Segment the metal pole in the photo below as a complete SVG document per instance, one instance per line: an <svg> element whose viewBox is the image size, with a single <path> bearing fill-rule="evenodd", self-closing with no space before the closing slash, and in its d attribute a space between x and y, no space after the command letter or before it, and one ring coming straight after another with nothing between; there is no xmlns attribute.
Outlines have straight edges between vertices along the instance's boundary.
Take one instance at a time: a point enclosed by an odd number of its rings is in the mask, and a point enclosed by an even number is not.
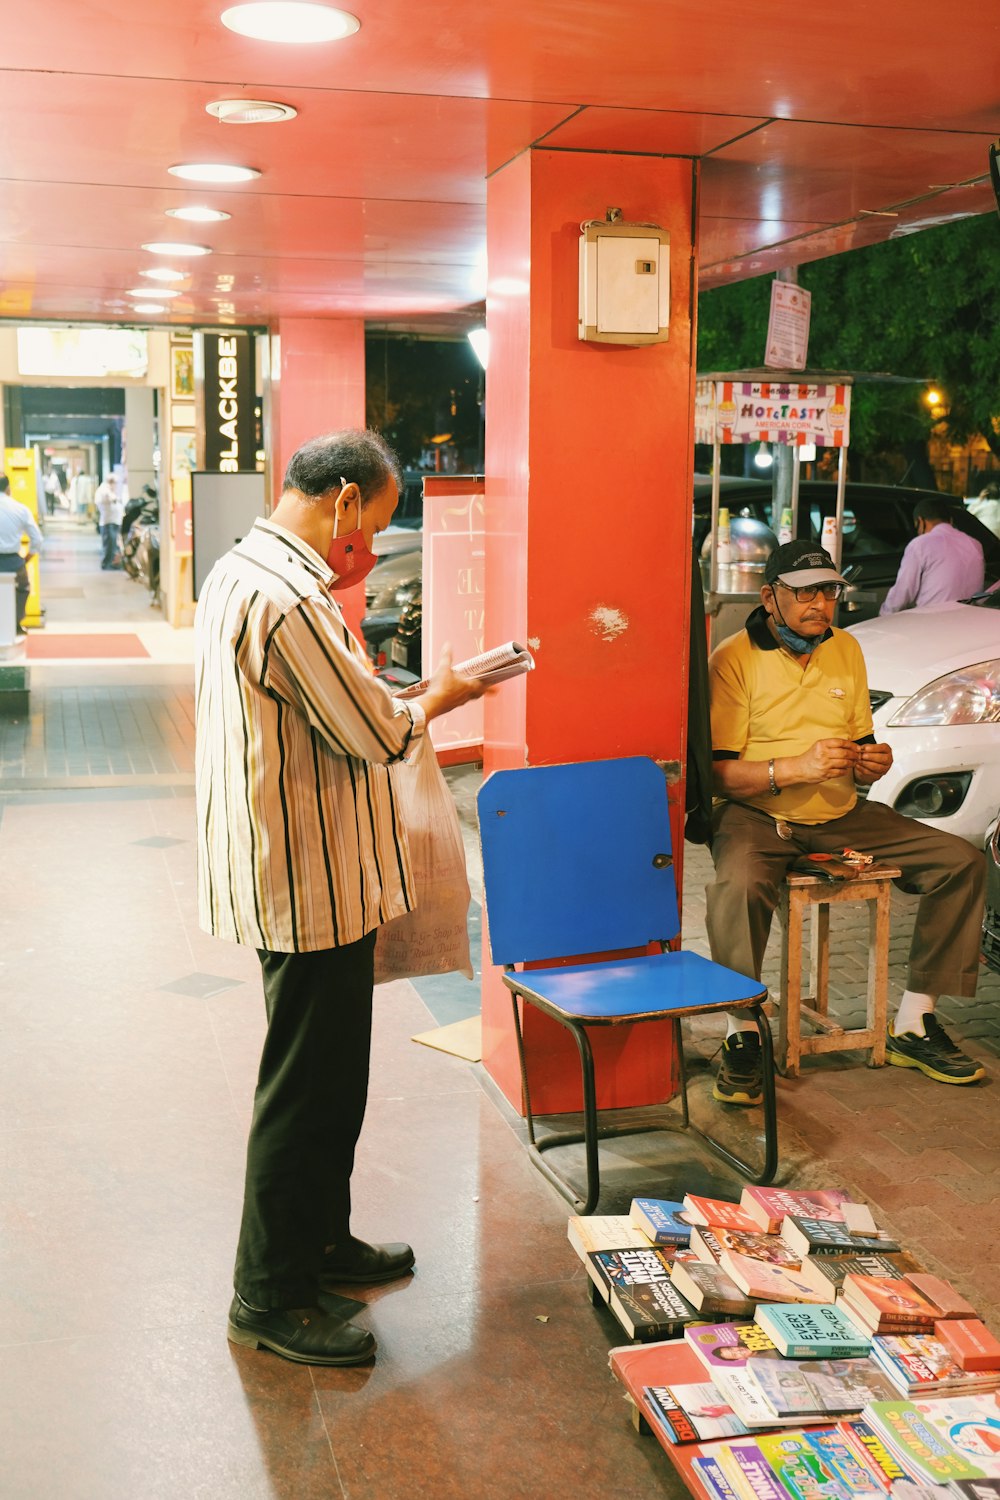
<svg viewBox="0 0 1000 1500"><path fill-rule="evenodd" d="M847 464L847 446L842 446L839 451L838 464L836 518L835 550L833 559L835 565L839 570L841 563L843 526L845 503Z"/></svg>
<svg viewBox="0 0 1000 1500"><path fill-rule="evenodd" d="M711 500L710 539L711 539L709 589L710 595L714 595L718 589L718 563L717 554L718 516L720 505L720 467L721 457L719 440L716 433L713 449L712 489Z"/></svg>
<svg viewBox="0 0 1000 1500"><path fill-rule="evenodd" d="M797 444L792 451L794 456L793 461L791 497L790 501L791 517L791 531L793 541L798 535L798 514L800 475L801 468L800 449Z"/></svg>

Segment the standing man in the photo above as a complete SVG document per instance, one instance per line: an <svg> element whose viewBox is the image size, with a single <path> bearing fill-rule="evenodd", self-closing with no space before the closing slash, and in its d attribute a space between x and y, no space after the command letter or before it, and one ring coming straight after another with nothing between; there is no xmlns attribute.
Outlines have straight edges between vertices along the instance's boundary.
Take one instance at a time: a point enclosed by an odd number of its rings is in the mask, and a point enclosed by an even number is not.
<svg viewBox="0 0 1000 1500"><path fill-rule="evenodd" d="M16 635L26 635L22 622L26 613L30 590L30 580L26 564L40 552L42 545L42 535L29 508L13 499L10 493L10 484L6 475L0 475L0 573L15 574ZM29 550L26 556L21 553L24 535L28 536Z"/></svg>
<svg viewBox="0 0 1000 1500"><path fill-rule="evenodd" d="M856 850L901 868L900 889L921 897L912 938L907 986L887 1037L887 1060L946 1084L972 1084L984 1076L984 1068L957 1048L933 1015L938 995L975 996L978 976L985 873L984 854L964 840L904 816L882 804L859 801L858 788L873 784L892 767L891 747L875 743L863 655L853 635L832 627L833 612L845 585L827 553L809 542L795 541L778 547L767 560L760 604L741 631L718 645L709 662L715 805L712 850L717 882L707 890L707 924L713 960L759 980L772 918L788 868L802 855ZM755 1025L738 1012L730 1016L713 1097L726 1104L754 1105L762 1098L760 1047Z"/></svg>
<svg viewBox="0 0 1000 1500"><path fill-rule="evenodd" d="M120 526L123 513L123 502L119 492L117 478L113 472L109 472L96 491L95 500L102 543L102 553L101 568L107 570L121 565L115 562L118 550Z"/></svg>
<svg viewBox="0 0 1000 1500"><path fill-rule="evenodd" d="M892 614L910 608L965 599L981 591L984 585L984 554L980 542L955 528L951 522L953 506L946 498L927 497L917 502L913 512L918 534L905 548L897 578L881 606L880 615Z"/></svg>
<svg viewBox="0 0 1000 1500"><path fill-rule="evenodd" d="M208 932L258 949L268 1022L248 1143L245 1193L228 1338L305 1364L344 1365L366 1361L376 1349L371 1333L320 1310L319 1294L339 1284L382 1282L409 1272L415 1257L407 1244L372 1245L352 1235L350 1180L367 1099L376 929L417 901L391 768L417 745L429 720L483 694L482 683L456 676L446 655L421 696L402 703L370 674L364 651L345 626L336 593L364 578L375 562L371 544L396 510L400 477L395 455L374 432L342 431L307 442L290 459L277 507L214 566L201 591L196 620L197 770L200 918Z"/></svg>

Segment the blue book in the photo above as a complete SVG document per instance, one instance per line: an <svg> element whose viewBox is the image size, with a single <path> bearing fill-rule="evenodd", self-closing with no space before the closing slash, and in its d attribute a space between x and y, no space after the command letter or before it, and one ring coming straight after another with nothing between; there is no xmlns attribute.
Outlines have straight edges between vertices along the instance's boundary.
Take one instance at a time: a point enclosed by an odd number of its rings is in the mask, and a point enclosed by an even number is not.
<svg viewBox="0 0 1000 1500"><path fill-rule="evenodd" d="M691 1225L683 1219L684 1209L683 1203L649 1198L634 1198L632 1202L629 1218L632 1225L638 1228L655 1244L687 1245L690 1239Z"/></svg>
<svg viewBox="0 0 1000 1500"><path fill-rule="evenodd" d="M754 1317L755 1322L771 1339L782 1356L795 1359L863 1358L871 1351L871 1340L839 1307L832 1304L769 1304L758 1304Z"/></svg>

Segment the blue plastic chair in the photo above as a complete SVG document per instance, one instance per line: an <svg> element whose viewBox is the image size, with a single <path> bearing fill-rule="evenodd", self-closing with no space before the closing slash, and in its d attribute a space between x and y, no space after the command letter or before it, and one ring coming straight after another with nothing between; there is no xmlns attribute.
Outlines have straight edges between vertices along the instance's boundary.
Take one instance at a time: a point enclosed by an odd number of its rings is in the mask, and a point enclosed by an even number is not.
<svg viewBox="0 0 1000 1500"><path fill-rule="evenodd" d="M530 1154L543 1175L584 1215L593 1212L600 1195L598 1139L662 1128L690 1130L747 1179L761 1185L773 1181L778 1159L773 1053L770 1029L761 1006L768 992L756 981L689 952L665 950L680 935L665 774L651 759L639 757L494 772L477 795L491 954L511 992ZM745 1008L756 1022L761 1039L763 1070L764 1160L759 1171L690 1122L681 1027L684 1016ZM671 1019L679 1066L681 1109L677 1125L613 1123L598 1127L593 1056L587 1028L628 1024ZM584 1130L536 1138L518 1000L536 1007L568 1029L576 1042L582 1066ZM551 1147L585 1142L587 1185L585 1200L541 1155ZM653 940L662 946L656 954L515 972L515 965L645 947Z"/></svg>

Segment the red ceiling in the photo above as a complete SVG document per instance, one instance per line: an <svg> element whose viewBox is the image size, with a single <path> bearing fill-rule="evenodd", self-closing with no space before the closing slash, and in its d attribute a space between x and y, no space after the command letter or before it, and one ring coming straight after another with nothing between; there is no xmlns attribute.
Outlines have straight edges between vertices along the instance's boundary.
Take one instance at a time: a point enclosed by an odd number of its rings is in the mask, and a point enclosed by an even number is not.
<svg viewBox="0 0 1000 1500"><path fill-rule="evenodd" d="M354 316L391 321L467 319L483 296L487 175L534 142L557 148L701 157L700 260L703 286L758 274L994 207L985 177L987 144L1000 130L998 14L979 0L959 0L946 12L930 0L853 0L800 12L763 0L751 8L726 0L705 7L680 0L356 0L362 30L344 42L302 48L251 41L228 32L219 21L224 0L40 0L6 9L0 86L4 123L0 146L0 315L114 320L130 316L129 290L152 260L138 247L148 239L193 239L215 253L195 263L164 321L213 321L222 311L239 322L270 322L284 315ZM223 126L204 112L211 99L242 93L293 104L300 116L286 125ZM173 162L206 156L260 167L259 180L224 191L185 186L166 174ZM233 218L219 225L186 225L164 216L164 209L197 200L226 208Z"/></svg>

